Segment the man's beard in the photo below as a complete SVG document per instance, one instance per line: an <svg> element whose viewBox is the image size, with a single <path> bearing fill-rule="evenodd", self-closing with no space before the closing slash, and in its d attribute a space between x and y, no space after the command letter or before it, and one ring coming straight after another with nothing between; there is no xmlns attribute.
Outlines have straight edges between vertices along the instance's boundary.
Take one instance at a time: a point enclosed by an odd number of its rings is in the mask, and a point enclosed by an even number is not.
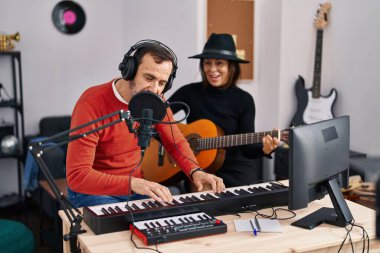
<svg viewBox="0 0 380 253"><path fill-rule="evenodd" d="M136 86L136 84L134 80L130 80L129 83L129 87L131 91L131 94L132 96L136 94L137 93L139 92L134 89Z"/></svg>

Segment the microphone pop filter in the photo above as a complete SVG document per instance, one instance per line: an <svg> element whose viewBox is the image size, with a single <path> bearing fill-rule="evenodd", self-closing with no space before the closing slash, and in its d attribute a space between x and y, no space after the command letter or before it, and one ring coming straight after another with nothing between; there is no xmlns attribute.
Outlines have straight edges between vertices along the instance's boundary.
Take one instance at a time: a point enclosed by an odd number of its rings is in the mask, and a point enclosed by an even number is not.
<svg viewBox="0 0 380 253"><path fill-rule="evenodd" d="M166 104L160 96L154 93L148 91L144 91L136 94L132 97L129 103L129 110L131 114L134 119L141 118L142 118L143 114L143 109L151 109L153 112L153 118L151 119L158 121L162 121L166 114ZM152 123L155 124L155 122Z"/></svg>

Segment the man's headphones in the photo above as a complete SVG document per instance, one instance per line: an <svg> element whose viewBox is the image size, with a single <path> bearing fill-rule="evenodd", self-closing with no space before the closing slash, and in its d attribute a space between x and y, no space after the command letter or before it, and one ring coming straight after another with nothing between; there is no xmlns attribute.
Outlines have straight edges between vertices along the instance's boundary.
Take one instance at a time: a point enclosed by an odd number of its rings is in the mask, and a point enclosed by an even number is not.
<svg viewBox="0 0 380 253"><path fill-rule="evenodd" d="M168 47L162 43L158 41L154 40L142 40L133 45L129 50L124 56L123 61L119 65L119 69L121 72L123 80L133 80L137 72L138 68L138 61L136 57L130 55L134 52L151 44L158 45L164 49L170 54L173 61L173 68L164 89L162 93L167 92L172 86L173 81L176 76L177 64L177 58L173 51Z"/></svg>

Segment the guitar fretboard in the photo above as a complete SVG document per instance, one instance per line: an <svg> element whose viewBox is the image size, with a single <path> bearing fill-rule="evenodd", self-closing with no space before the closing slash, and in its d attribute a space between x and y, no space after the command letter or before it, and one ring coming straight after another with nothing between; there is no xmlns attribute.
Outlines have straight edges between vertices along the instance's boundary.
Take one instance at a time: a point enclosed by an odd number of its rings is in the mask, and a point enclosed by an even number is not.
<svg viewBox="0 0 380 253"><path fill-rule="evenodd" d="M312 97L314 98L318 98L320 97L321 79L322 57L322 53L323 35L323 30L319 29L317 31L316 47L315 56L314 69L314 73L312 89Z"/></svg>
<svg viewBox="0 0 380 253"><path fill-rule="evenodd" d="M281 139L281 130L275 130L273 131L269 131L257 133L253 133L241 134L222 136L218 137L206 138L191 140L189 141L192 142L196 142L196 151L205 150L223 148L236 146L252 144L261 142L263 137L267 135ZM193 147L192 143L191 142L191 146Z"/></svg>

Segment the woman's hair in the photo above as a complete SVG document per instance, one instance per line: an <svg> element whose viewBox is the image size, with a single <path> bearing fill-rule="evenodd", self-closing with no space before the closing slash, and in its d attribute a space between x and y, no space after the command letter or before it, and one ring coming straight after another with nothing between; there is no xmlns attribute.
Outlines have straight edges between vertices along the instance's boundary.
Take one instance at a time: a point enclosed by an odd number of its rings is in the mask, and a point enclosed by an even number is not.
<svg viewBox="0 0 380 253"><path fill-rule="evenodd" d="M231 61L227 60L228 62L228 76L227 83L220 88L225 89L231 86L236 86L236 84L238 80L240 77L241 71L239 63L235 61ZM207 87L207 86L211 86L206 77L204 72L203 65L204 59L203 57L200 61L200 70L203 84Z"/></svg>

